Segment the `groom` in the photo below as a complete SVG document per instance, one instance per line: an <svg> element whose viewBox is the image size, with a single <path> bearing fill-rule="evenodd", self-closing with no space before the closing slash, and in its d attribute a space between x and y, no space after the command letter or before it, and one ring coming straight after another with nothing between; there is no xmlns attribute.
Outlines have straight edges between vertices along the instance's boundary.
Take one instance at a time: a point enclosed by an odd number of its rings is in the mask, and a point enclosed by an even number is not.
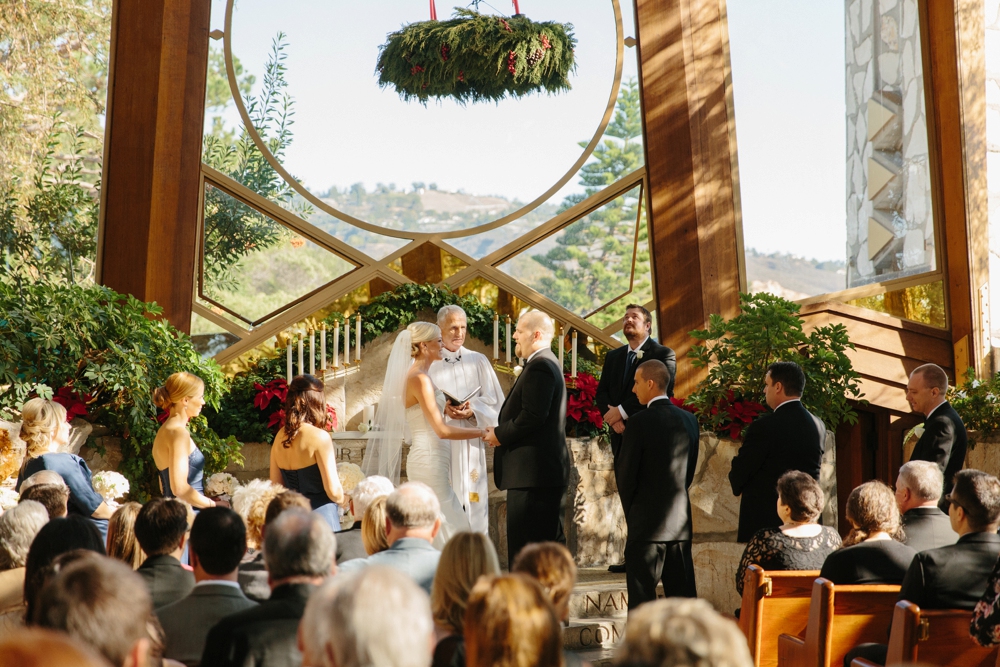
<svg viewBox="0 0 1000 667"><path fill-rule="evenodd" d="M565 542L563 527L566 491L569 477L569 460L565 436L566 389L562 371L550 348L555 329L551 319L539 311L530 311L519 318L514 335L516 357L528 359L500 411L498 427L486 429L485 441L496 449L494 461L494 478L498 488L507 491L507 523L508 561L511 566L520 550L529 543L547 541Z"/></svg>

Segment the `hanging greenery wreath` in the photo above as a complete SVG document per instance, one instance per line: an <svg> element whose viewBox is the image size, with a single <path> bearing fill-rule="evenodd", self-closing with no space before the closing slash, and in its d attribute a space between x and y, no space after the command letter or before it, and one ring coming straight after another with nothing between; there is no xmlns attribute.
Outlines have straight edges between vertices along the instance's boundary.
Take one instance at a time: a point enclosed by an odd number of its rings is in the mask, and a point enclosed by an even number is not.
<svg viewBox="0 0 1000 667"><path fill-rule="evenodd" d="M508 96L518 98L532 93L544 91L553 94L572 88L567 76L575 69L574 48L576 44L572 25L553 22L535 22L521 15L505 18L456 7L454 17L449 20L416 22L388 35L386 43L381 46L377 66L380 87L393 86L405 101L416 99L425 104L428 98L452 97L461 103L501 100Z"/></svg>

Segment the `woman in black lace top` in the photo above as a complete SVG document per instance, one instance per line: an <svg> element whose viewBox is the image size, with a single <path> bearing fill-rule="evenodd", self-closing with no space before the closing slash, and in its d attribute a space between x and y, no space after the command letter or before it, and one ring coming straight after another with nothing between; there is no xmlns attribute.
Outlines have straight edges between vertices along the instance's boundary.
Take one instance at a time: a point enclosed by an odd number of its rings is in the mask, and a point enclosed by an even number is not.
<svg viewBox="0 0 1000 667"><path fill-rule="evenodd" d="M745 571L749 565L756 564L766 570L820 570L827 556L841 546L841 538L835 529L817 524L825 500L823 492L817 481L807 474L799 471L788 471L780 477L777 484L778 495L777 510L783 523L780 527L763 529L757 532L745 548L736 575L736 590L742 596Z"/></svg>

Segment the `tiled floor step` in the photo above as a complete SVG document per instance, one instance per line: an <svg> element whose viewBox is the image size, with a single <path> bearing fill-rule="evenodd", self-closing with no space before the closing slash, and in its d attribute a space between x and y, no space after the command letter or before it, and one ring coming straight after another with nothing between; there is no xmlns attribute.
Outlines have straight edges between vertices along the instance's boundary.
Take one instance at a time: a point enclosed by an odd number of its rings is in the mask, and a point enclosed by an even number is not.
<svg viewBox="0 0 1000 667"><path fill-rule="evenodd" d="M569 624L563 628L563 644L566 649L577 651L582 651L613 648L624 637L625 617L602 617L583 619L575 619L571 617Z"/></svg>
<svg viewBox="0 0 1000 667"><path fill-rule="evenodd" d="M596 650L576 651L576 654L582 658L585 662L589 662L594 667L612 667L613 660L615 649L594 649Z"/></svg>

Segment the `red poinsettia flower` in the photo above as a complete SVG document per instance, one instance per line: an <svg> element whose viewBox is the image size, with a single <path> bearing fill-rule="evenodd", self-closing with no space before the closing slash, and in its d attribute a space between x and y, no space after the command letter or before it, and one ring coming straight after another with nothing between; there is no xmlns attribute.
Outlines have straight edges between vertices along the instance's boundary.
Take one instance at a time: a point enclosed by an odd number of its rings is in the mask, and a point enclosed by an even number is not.
<svg viewBox="0 0 1000 667"><path fill-rule="evenodd" d="M278 378L264 385L255 382L254 387L257 392L254 398L254 404L260 411L266 411L269 407L274 399L278 399L279 405L284 403L286 399L288 390L287 381L283 378Z"/></svg>
<svg viewBox="0 0 1000 667"><path fill-rule="evenodd" d="M336 430L338 423L336 412L331 405L327 404L326 408L327 414L327 422L326 420L325 431L332 432Z"/></svg>
<svg viewBox="0 0 1000 667"><path fill-rule="evenodd" d="M76 417L85 417L88 412L85 404L92 400L92 396L88 394L81 395L73 389L72 382L58 389L54 394L52 400L65 408L67 413L66 421L70 421Z"/></svg>
<svg viewBox="0 0 1000 667"><path fill-rule="evenodd" d="M271 414L267 427L276 433L281 429L284 424L285 418L285 413L284 409L280 409Z"/></svg>

